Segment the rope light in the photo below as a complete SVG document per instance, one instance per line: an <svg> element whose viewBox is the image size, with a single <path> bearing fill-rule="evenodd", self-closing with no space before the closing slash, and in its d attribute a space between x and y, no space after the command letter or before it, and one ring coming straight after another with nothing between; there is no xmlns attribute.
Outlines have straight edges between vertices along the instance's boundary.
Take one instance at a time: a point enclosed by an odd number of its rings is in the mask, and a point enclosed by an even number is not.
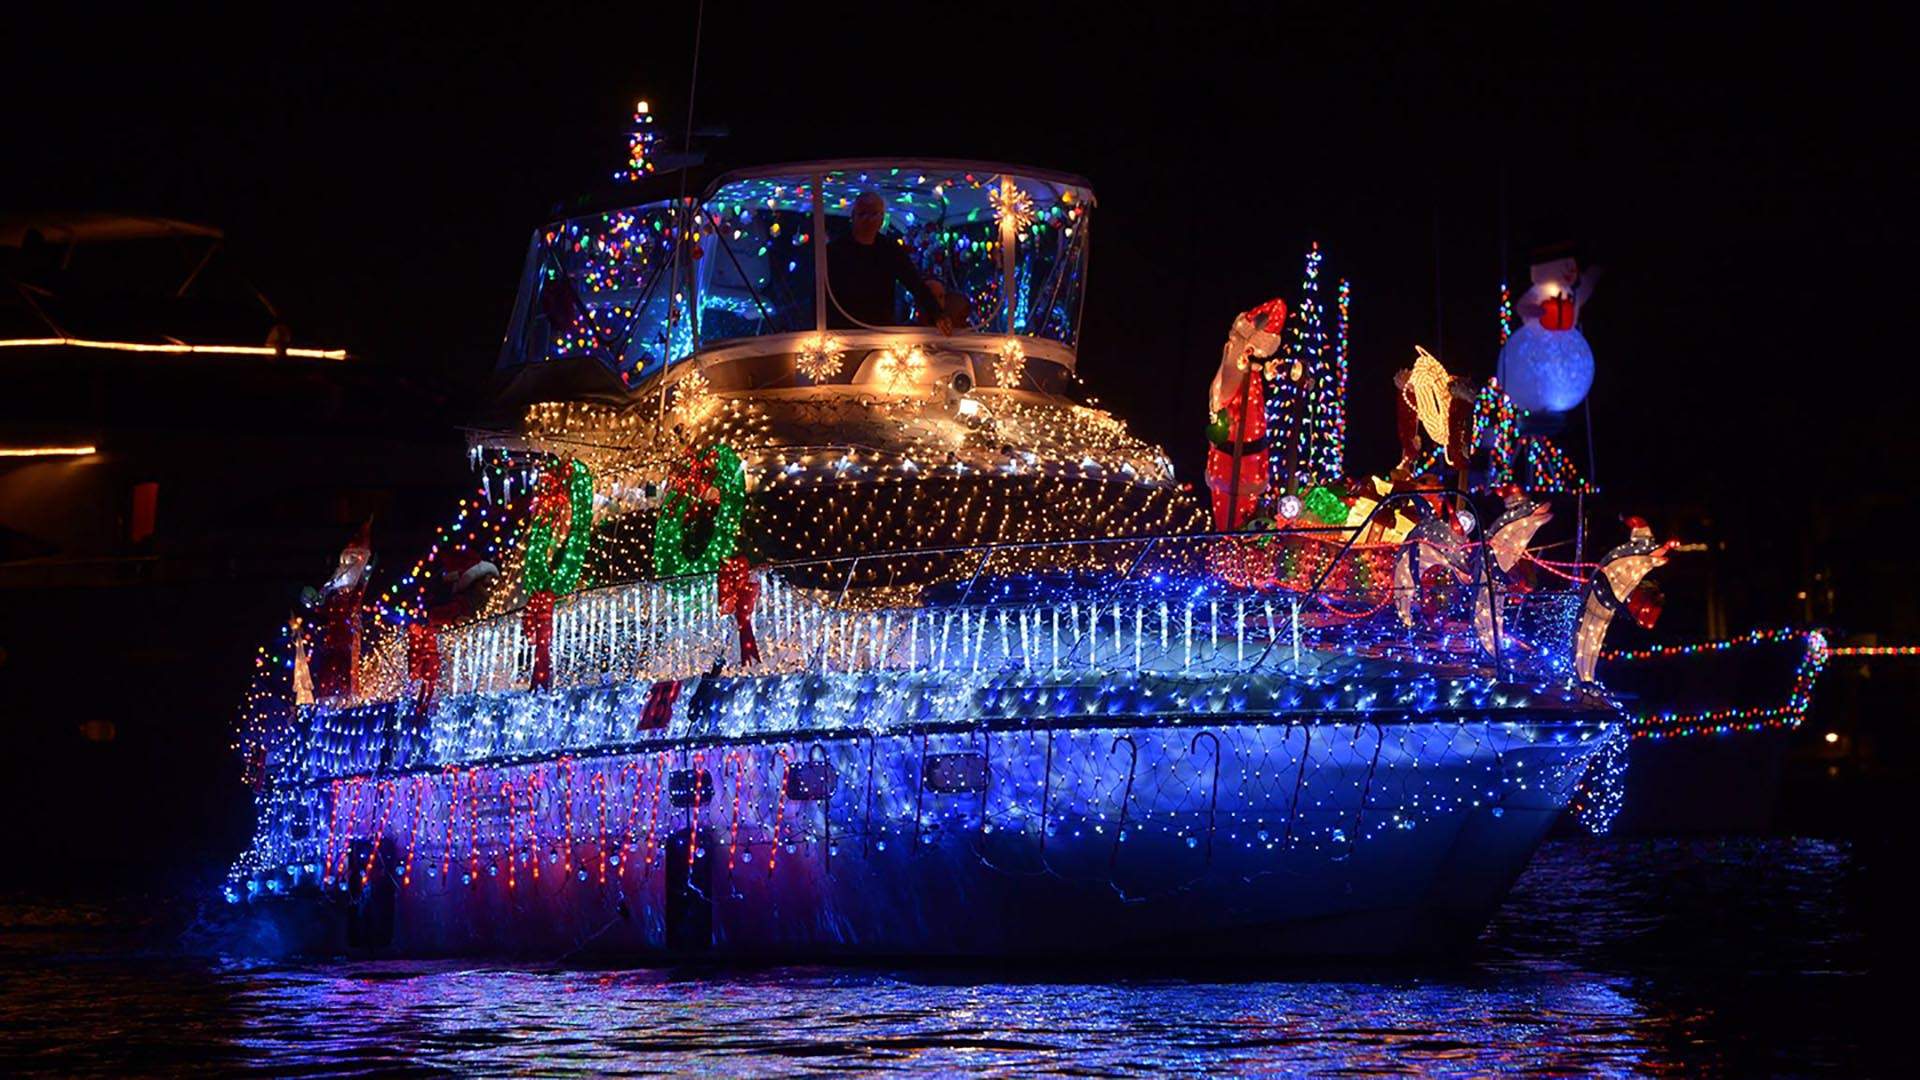
<svg viewBox="0 0 1920 1080"><path fill-rule="evenodd" d="M0 339L0 348L27 347L67 347L113 351L178 355L221 355L274 357L283 356L292 358L342 360L349 359L346 349L319 349L315 348L231 345L199 345L180 343L159 344L105 341L67 337L38 338Z"/></svg>

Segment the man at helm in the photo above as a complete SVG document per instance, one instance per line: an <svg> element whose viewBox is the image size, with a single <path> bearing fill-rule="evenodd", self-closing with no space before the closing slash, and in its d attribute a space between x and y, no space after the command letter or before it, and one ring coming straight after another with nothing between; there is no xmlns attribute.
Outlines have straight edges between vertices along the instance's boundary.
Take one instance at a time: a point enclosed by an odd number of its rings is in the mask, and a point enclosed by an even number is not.
<svg viewBox="0 0 1920 1080"><path fill-rule="evenodd" d="M945 335L953 332L955 320L946 307L946 291L940 281L924 277L912 263L899 239L881 234L886 220L886 204L880 193L868 191L854 200L851 233L828 244L829 327L848 329L863 325L881 327L895 324L893 288L896 282L911 291L921 311L934 314L936 327Z"/></svg>

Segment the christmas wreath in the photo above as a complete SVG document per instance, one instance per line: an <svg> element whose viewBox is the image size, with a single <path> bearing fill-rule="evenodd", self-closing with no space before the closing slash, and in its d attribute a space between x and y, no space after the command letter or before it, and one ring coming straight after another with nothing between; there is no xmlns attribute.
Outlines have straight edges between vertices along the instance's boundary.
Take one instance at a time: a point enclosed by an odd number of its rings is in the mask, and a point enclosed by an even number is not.
<svg viewBox="0 0 1920 1080"><path fill-rule="evenodd" d="M523 612L523 629L534 645L534 659L529 683L534 690L551 687L553 674L551 654L555 597L577 588L591 540L593 484L590 468L578 460L563 461L559 470L543 472L532 496L522 547L524 558L523 580L528 600ZM554 553L556 534L560 534L558 555Z"/></svg>
<svg viewBox="0 0 1920 1080"><path fill-rule="evenodd" d="M725 444L715 444L704 451L691 454L686 462L673 470L654 530L653 553L656 575L663 579L718 572L723 562L734 554L740 534L745 504L744 468L736 452ZM690 527L705 524L710 514L711 529Z"/></svg>
<svg viewBox="0 0 1920 1080"><path fill-rule="evenodd" d="M592 472L583 461L570 461L564 486L555 473L544 473L532 499L523 546L525 561L525 586L528 593L565 594L577 587L592 537ZM557 559L553 551L556 532L563 534Z"/></svg>

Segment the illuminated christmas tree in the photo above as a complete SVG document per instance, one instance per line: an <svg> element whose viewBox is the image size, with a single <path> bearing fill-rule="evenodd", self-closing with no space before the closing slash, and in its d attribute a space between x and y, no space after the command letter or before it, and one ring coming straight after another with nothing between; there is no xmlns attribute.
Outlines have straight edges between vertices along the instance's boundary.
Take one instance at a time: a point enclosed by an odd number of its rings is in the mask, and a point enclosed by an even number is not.
<svg viewBox="0 0 1920 1080"><path fill-rule="evenodd" d="M1343 285L1341 313L1341 345L1338 355L1329 343L1318 284L1323 254L1315 241L1307 251L1299 301L1289 322L1288 339L1279 363L1272 368L1267 400L1273 489L1278 491L1338 478L1342 472L1345 380L1345 294Z"/></svg>
<svg viewBox="0 0 1920 1080"><path fill-rule="evenodd" d="M642 100L636 103L632 126L628 134L628 152L626 165L614 173L615 181L635 182L654 172L655 167L654 156L655 148L660 136L653 126L654 122L648 101Z"/></svg>
<svg viewBox="0 0 1920 1080"><path fill-rule="evenodd" d="M1322 466L1317 478L1324 482L1339 480L1344 476L1344 445L1346 430L1345 401L1349 371L1350 282L1343 278L1338 283L1336 295L1337 327L1334 361L1322 452L1320 458Z"/></svg>

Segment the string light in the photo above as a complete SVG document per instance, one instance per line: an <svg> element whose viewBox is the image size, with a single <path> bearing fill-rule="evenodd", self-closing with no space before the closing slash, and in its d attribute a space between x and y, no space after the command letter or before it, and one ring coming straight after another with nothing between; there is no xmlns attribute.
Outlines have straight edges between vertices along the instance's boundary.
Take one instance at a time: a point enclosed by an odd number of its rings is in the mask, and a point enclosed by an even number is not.
<svg viewBox="0 0 1920 1080"><path fill-rule="evenodd" d="M653 127L654 121L649 104L645 99L636 102L631 131L628 136L628 155L625 167L614 174L614 179L625 182L636 182L655 171L654 148L660 137Z"/></svg>
<svg viewBox="0 0 1920 1080"><path fill-rule="evenodd" d="M1343 277L1338 283L1336 297L1337 313L1333 381L1325 406L1326 430L1323 442L1321 480L1335 480L1344 476L1344 455L1346 435L1346 399L1349 374L1349 359L1350 283Z"/></svg>
<svg viewBox="0 0 1920 1080"><path fill-rule="evenodd" d="M1497 377L1489 378L1476 397L1472 417L1470 445L1487 448L1488 471L1484 483L1477 483L1474 490L1485 495L1513 487L1530 494L1595 494L1599 489L1582 478L1568 455L1547 436L1521 434L1521 419L1526 415L1505 392ZM1444 446L1435 446L1423 453L1410 470L1413 477L1432 476L1445 460Z"/></svg>
<svg viewBox="0 0 1920 1080"><path fill-rule="evenodd" d="M1906 658L1920 656L1920 646L1909 645L1905 646L1846 646L1829 648L1830 656Z"/></svg>
<svg viewBox="0 0 1920 1080"><path fill-rule="evenodd" d="M1691 712L1675 710L1655 711L1631 715L1630 732L1633 738L1657 740L1699 735L1719 735L1775 729L1796 729L1804 722L1817 680L1831 656L1836 654L1820 630L1758 629L1736 638L1605 652L1602 657L1614 663L1625 664L1726 653L1756 647L1804 642L1804 650L1796 667L1786 698L1780 705L1737 706Z"/></svg>
<svg viewBox="0 0 1920 1080"><path fill-rule="evenodd" d="M994 378L996 386L1003 388L1016 388L1020 386L1025 370L1026 356L1024 348L1017 338L1008 338L1000 347L995 357L994 366Z"/></svg>

